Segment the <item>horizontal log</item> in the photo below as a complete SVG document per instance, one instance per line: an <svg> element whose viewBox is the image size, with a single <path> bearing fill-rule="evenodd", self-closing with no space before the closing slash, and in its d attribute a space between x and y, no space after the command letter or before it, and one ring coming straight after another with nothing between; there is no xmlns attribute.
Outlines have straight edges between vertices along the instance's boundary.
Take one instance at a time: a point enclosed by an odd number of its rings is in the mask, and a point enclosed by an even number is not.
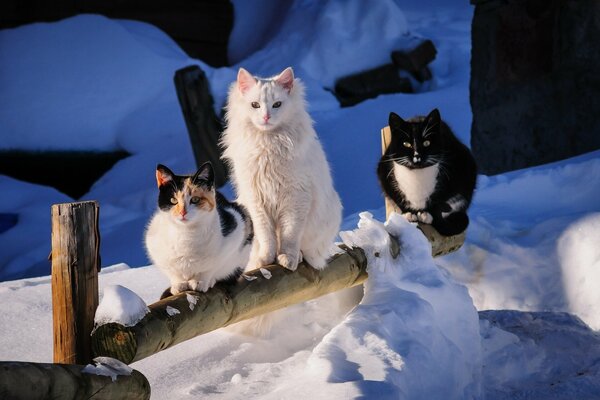
<svg viewBox="0 0 600 400"><path fill-rule="evenodd" d="M0 398L15 400L38 400L48 399L75 400L92 398L96 400L146 400L150 398L150 386L144 375L134 369L130 375L119 375L114 382L111 377L92 374L83 372L84 366L71 364L55 364L20 362L0 362Z"/></svg>
<svg viewBox="0 0 600 400"><path fill-rule="evenodd" d="M342 252L332 257L324 270L318 271L302 262L296 271L291 271L276 265L266 267L270 278L264 277L260 270L251 271L244 274L253 280L242 279L234 285L227 286L218 284L206 293L188 292L166 298L149 306L150 313L134 326L127 327L117 323L110 323L98 326L92 335L92 348L95 356L109 356L120 360L127 364L144 358L189 339L232 324L244 320L346 288L362 284L367 278L367 261L364 251L359 248L350 248L342 245ZM454 247L454 243L442 239L434 242L434 253L441 254ZM392 255L397 256L400 250L397 240L392 240L390 251Z"/></svg>

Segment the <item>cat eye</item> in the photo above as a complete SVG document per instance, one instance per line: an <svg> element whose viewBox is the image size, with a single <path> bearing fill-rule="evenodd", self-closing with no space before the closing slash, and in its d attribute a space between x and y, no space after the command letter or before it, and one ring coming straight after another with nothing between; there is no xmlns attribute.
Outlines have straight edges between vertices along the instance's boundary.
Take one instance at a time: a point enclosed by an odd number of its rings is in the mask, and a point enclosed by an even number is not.
<svg viewBox="0 0 600 400"><path fill-rule="evenodd" d="M281 101L276 101L278 102L273 103L272 107L275 108L279 108L281 105L282 104Z"/></svg>
<svg viewBox="0 0 600 400"><path fill-rule="evenodd" d="M258 109L256 108L260 108L260 104L257 102L252 102L251 104L253 108Z"/></svg>
<svg viewBox="0 0 600 400"><path fill-rule="evenodd" d="M423 143L423 146L426 147L427 147L431 144L429 140L425 140Z"/></svg>
<svg viewBox="0 0 600 400"><path fill-rule="evenodd" d="M171 204L176 205L178 202L179 201L175 198L171 198L170 200Z"/></svg>
<svg viewBox="0 0 600 400"><path fill-rule="evenodd" d="M404 142L403 144L405 147L410 148L412 147L411 143L407 142Z"/></svg>
<svg viewBox="0 0 600 400"><path fill-rule="evenodd" d="M201 201L200 197L196 196L194 196L190 199L190 203L193 204L197 204Z"/></svg>

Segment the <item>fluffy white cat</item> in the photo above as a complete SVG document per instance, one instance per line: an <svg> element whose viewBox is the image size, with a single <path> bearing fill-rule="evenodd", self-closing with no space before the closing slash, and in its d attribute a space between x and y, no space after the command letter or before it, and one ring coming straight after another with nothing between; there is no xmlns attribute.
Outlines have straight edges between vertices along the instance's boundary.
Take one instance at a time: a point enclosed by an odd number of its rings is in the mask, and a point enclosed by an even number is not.
<svg viewBox="0 0 600 400"><path fill-rule="evenodd" d="M254 226L255 237L247 269L258 268L275 262L288 269L295 270L301 257L316 269L323 269L332 250L334 239L338 232L341 219L342 206L338 195L334 189L328 163L313 126L313 122L306 110L303 84L294 77L293 70L288 68L276 76L266 79L257 78L241 67L236 80L230 87L226 117L227 127L223 134L222 144L225 149L223 157L229 163L239 202L248 209Z"/></svg>

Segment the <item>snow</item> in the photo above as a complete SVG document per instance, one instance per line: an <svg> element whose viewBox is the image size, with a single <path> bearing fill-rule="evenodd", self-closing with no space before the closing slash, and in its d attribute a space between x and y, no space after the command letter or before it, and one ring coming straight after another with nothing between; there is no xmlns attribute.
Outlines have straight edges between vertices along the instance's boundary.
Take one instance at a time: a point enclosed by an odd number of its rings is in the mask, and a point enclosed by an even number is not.
<svg viewBox="0 0 600 400"><path fill-rule="evenodd" d="M273 276L272 275L270 271L268 269L264 268L260 268L260 271L263 277L268 280L269 279Z"/></svg>
<svg viewBox="0 0 600 400"><path fill-rule="evenodd" d="M104 324L115 322L125 326L132 326L141 320L144 316L150 312L145 302L137 295L132 291L120 285L112 285L104 288L102 299L96 311L94 321L96 327Z"/></svg>
<svg viewBox="0 0 600 400"><path fill-rule="evenodd" d="M122 362L116 359L108 357L97 357L93 359L95 365L87 364L81 372L85 373L103 376L109 376L113 382L117 380L119 375L130 376L133 369Z"/></svg>
<svg viewBox="0 0 600 400"><path fill-rule="evenodd" d="M179 171L193 171L195 165L172 80L175 70L195 63L207 73L218 113L240 65L261 76L271 76L290 64L306 84L310 112L332 168L335 185L344 203L343 241L363 246L369 259L369 278L364 286L345 290L192 339L131 365L150 379L153 399L228 398L378 398L595 399L600 391L600 291L600 150L543 166L488 177L480 176L470 212L471 222L464 246L455 253L431 260L426 242L413 226L396 217L384 225L383 201L374 170L380 153L379 133L392 110L404 117L427 113L435 106L462 141L468 145L471 120L469 94L471 6L467 3L426 0L417 2L316 0L235 2L236 21L229 49L233 67L214 69L185 55L165 33L141 22L111 20L97 15L82 15L54 23L40 23L0 31L0 149L125 151L132 153L100 178L83 198L99 200L102 265L99 281L102 299L96 323L118 322L129 325L142 318L170 282L148 262L143 249L143 230L156 206L154 167L159 161ZM0 213L18 214L18 224L0 235L0 360L52 362L52 314L49 254L50 205L73 200L54 189L0 176ZM421 38L431 38L439 52L431 67L434 79L415 94L388 94L342 110L328 89L337 77L389 62L389 51L413 46ZM386 250L391 233L400 239L401 253L394 261ZM89 370L111 373L117 367L106 359ZM186 295L190 309L195 308L196 296Z"/></svg>
<svg viewBox="0 0 600 400"><path fill-rule="evenodd" d="M180 311L174 307L168 306L166 307L166 311L169 316L173 316L181 313L180 312Z"/></svg>

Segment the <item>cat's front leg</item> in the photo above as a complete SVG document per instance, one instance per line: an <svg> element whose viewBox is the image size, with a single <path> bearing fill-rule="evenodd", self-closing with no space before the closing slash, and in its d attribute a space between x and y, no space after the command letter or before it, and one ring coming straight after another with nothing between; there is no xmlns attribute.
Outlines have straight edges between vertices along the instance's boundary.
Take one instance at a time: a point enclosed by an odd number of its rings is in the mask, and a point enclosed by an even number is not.
<svg viewBox="0 0 600 400"><path fill-rule="evenodd" d="M271 218L262 210L254 210L251 214L254 227L254 241L246 270L250 270L260 268L274 263L276 254L277 238L276 240L275 226Z"/></svg>
<svg viewBox="0 0 600 400"><path fill-rule="evenodd" d="M278 228L280 237L280 248L277 257L278 264L292 271L296 270L301 257L300 246L305 227L308 214L308 206L310 202L309 196L297 195L293 204L283 210L280 215Z"/></svg>

